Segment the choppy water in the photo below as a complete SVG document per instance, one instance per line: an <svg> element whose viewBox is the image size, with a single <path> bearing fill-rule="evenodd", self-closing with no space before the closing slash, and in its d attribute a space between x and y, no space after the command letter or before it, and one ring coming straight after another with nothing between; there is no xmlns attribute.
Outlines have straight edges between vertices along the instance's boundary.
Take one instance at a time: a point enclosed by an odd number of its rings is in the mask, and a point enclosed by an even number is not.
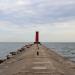
<svg viewBox="0 0 75 75"><path fill-rule="evenodd" d="M68 58L73 61L75 61L75 43L42 43L45 45L49 48L51 48L55 51L63 56ZM8 52L15 51L20 48L26 44L28 43L0 43L0 56L1 58L5 58L6 55L10 53Z"/></svg>
<svg viewBox="0 0 75 75"><path fill-rule="evenodd" d="M18 49L25 45L27 43L10 43L6 42L8 43L0 43L0 58L5 58L8 53L9 55L9 52L16 51L18 50L16 49Z"/></svg>
<svg viewBox="0 0 75 75"><path fill-rule="evenodd" d="M65 57L71 59L69 60L75 61L75 43L45 43L45 44L48 48L52 48L52 50Z"/></svg>

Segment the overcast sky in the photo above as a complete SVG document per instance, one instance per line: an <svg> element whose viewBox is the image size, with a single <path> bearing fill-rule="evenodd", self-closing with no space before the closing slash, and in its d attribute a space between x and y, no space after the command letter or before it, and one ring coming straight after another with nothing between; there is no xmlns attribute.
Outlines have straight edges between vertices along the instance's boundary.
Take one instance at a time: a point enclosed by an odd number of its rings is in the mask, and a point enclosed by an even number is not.
<svg viewBox="0 0 75 75"><path fill-rule="evenodd" d="M34 41L34 39L35 31L39 31L40 33L40 41L47 42L75 42L75 0L0 0L0 42L23 42Z"/></svg>

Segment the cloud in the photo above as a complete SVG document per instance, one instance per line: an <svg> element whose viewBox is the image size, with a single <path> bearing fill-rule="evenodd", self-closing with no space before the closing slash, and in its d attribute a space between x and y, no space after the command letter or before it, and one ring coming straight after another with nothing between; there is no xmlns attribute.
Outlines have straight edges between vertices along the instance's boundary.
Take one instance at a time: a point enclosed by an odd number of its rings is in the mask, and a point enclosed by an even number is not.
<svg viewBox="0 0 75 75"><path fill-rule="evenodd" d="M68 41L72 39L74 39L75 35L74 37L75 29L75 21L74 23L75 17L75 0L0 0L0 35L1 33L0 42L2 39L2 41L4 40L9 41L10 38L10 42L12 40L16 41L17 39L17 41L21 40L19 41L24 41L24 39L28 39L32 41L32 40L34 36L33 32L34 33L37 30L41 31L40 32L40 37L41 41L64 41L62 40L64 39ZM7 36L5 40L5 38L6 34ZM60 36L61 38L57 37ZM68 37L69 39L66 38ZM55 39L56 36L56 40ZM17 38L18 36L18 39Z"/></svg>
<svg viewBox="0 0 75 75"><path fill-rule="evenodd" d="M1 12L1 16L2 14L4 18L2 19L9 20L17 24L26 24L31 23L35 24L33 23L39 23L37 24L42 23L46 23L58 21L66 19L70 19L74 17L75 19L75 10L74 12L75 6L75 1L73 0L62 0L64 1L60 0L31 0L33 1L29 0L17 0L9 1L11 0L6 0L6 2L4 1L0 2L1 3L0 8Z"/></svg>
<svg viewBox="0 0 75 75"><path fill-rule="evenodd" d="M34 41L34 37L36 29L37 30L39 30L40 34L40 41L49 41L53 42L64 41L75 41L73 39L75 38L75 34L74 36L75 32L75 21L71 21L59 22L47 24L42 25L38 24L40 25L32 25L31 27L24 25L26 26L13 25L13 24L9 22L3 22L5 21L2 22L1 20L0 25L0 32L1 38L0 36L0 41L10 41L8 42L13 41L21 41L19 42L28 41Z"/></svg>

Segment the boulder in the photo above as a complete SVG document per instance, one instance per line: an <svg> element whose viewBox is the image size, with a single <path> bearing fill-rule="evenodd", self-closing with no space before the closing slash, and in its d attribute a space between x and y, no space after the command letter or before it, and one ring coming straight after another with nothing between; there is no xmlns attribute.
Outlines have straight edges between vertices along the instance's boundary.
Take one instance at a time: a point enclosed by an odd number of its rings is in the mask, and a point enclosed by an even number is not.
<svg viewBox="0 0 75 75"><path fill-rule="evenodd" d="M17 53L18 52L22 52L23 50L22 49L18 49Z"/></svg>
<svg viewBox="0 0 75 75"><path fill-rule="evenodd" d="M20 49L23 51L26 49L23 47Z"/></svg>
<svg viewBox="0 0 75 75"><path fill-rule="evenodd" d="M0 59L0 64L4 61Z"/></svg>
<svg viewBox="0 0 75 75"><path fill-rule="evenodd" d="M5 60L4 59L0 59L0 64L4 62Z"/></svg>
<svg viewBox="0 0 75 75"><path fill-rule="evenodd" d="M11 55L16 55L18 53L16 52L10 52Z"/></svg>
<svg viewBox="0 0 75 75"><path fill-rule="evenodd" d="M10 54L6 56L8 60L9 59L12 58L12 55Z"/></svg>

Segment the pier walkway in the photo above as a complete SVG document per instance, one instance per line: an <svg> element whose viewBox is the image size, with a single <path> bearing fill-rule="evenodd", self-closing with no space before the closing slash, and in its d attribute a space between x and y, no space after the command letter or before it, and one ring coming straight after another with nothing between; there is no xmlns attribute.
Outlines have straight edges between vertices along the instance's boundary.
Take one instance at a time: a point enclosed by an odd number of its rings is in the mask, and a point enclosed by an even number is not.
<svg viewBox="0 0 75 75"><path fill-rule="evenodd" d="M22 53L15 55L11 58L7 60L1 64L0 65L0 75L75 75L75 64L72 62L62 57L51 50L42 45L39 45L38 48L36 44L35 44L33 45L29 48L25 49Z"/></svg>

